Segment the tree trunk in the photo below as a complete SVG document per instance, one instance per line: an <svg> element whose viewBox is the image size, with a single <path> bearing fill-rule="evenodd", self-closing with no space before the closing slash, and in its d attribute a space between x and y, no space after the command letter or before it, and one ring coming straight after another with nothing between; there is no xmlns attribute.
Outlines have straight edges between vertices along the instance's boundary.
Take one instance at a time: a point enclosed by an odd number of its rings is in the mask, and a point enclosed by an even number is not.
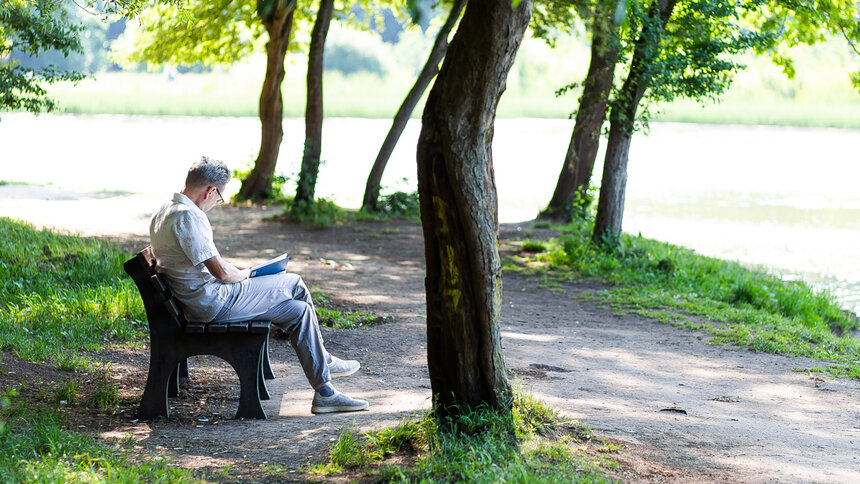
<svg viewBox="0 0 860 484"><path fill-rule="evenodd" d="M285 75L284 60L292 30L294 10L279 12L262 20L269 36L269 41L266 46L267 56L267 67L259 104L259 116L261 123L261 144L259 153L251 172L243 182L238 194L238 199L253 200L270 198L273 178L283 134L282 120L283 116L283 104L281 86Z"/></svg>
<svg viewBox="0 0 860 484"><path fill-rule="evenodd" d="M431 383L437 411L443 416L486 404L500 411L510 411L511 391L506 375L498 327L502 294L501 266L498 251L498 225L497 202L491 147L496 108L530 17L532 0L523 0L514 9L511 0L470 0L427 101L417 150L420 209L425 240L428 356Z"/></svg>
<svg viewBox="0 0 860 484"><path fill-rule="evenodd" d="M537 218L569 222L576 209L588 205L587 194L598 150L600 134L607 109L608 97L613 85L614 73L620 46L617 39L618 27L612 23L612 9L607 8L595 14L592 31L591 59L579 105L574 128L570 142L554 193L546 209Z"/></svg>
<svg viewBox="0 0 860 484"><path fill-rule="evenodd" d="M297 206L304 204L312 206L314 199L315 189L320 163L323 116L323 67L325 43L334 8L334 0L320 0L320 5L317 17L312 32L309 53L307 79L306 126L306 135L302 162L295 200Z"/></svg>
<svg viewBox="0 0 860 484"><path fill-rule="evenodd" d="M628 76L611 109L610 118L610 131L605 159L596 218L592 238L597 243L609 243L614 244L621 235L622 227L629 155L637 108L651 81L648 71L658 52L662 32L671 15L677 0L656 0L649 10L648 20L644 24L637 40Z"/></svg>
<svg viewBox="0 0 860 484"><path fill-rule="evenodd" d="M415 83L407 95L396 114L391 127L381 147L367 180L362 205L362 210L377 211L381 180L383 173L393 151L415 107L426 89L439 70L439 65L443 58L448 47L448 36L459 18L466 0L456 0L444 25L440 28L428 58Z"/></svg>

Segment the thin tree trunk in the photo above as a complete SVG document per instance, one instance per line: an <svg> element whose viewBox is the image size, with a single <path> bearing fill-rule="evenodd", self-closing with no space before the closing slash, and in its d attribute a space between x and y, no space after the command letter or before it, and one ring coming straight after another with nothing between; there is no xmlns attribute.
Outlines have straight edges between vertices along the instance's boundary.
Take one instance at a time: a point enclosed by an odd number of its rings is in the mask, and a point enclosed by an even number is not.
<svg viewBox="0 0 860 484"><path fill-rule="evenodd" d="M531 14L532 0L524 0L515 8L510 0L470 0L427 101L418 146L418 181L422 223L425 238L428 358L431 383L437 411L442 416L486 404L502 412L510 412L511 390L506 376L498 325L501 306L502 277L498 246L498 225L497 202L491 147L496 108Z"/></svg>
<svg viewBox="0 0 860 484"><path fill-rule="evenodd" d="M466 0L456 0L450 11L446 21L439 31L427 60L414 84L401 105L394 118L393 123L381 147L367 180L362 205L363 210L374 211L378 210L378 201L382 175L393 151L415 107L426 89L439 70L439 65L444 57L448 47L448 36L459 18Z"/></svg>
<svg viewBox="0 0 860 484"><path fill-rule="evenodd" d="M307 96L305 121L306 127L306 135L302 162L295 200L297 207L304 203L311 207L314 200L315 189L320 163L323 116L323 72L324 50L326 39L334 9L334 0L320 0L320 5L317 17L311 35L309 54L307 78Z"/></svg>
<svg viewBox="0 0 860 484"><path fill-rule="evenodd" d="M269 41L266 46L267 56L267 67L259 104L259 116L261 123L261 141L260 150L252 171L242 183L238 195L238 199L265 199L271 197L272 182L283 134L282 120L283 116L283 104L281 88L285 74L284 61L292 30L294 9L276 14L262 21L269 35Z"/></svg>
<svg viewBox="0 0 860 484"><path fill-rule="evenodd" d="M626 187L629 152L637 108L651 81L648 72L650 65L657 56L662 32L671 15L677 0L657 0L652 4L649 14L650 21L644 25L636 44L628 76L611 110L610 117L610 131L601 184L597 213L592 238L595 242L602 243L608 242L614 244L621 235Z"/></svg>
<svg viewBox="0 0 860 484"><path fill-rule="evenodd" d="M595 14L592 31L591 59L577 113L574 129L554 193L546 209L540 213L538 218L568 222L580 204L586 206L589 202L587 193L590 183L599 145L600 132L606 115L608 99L613 83L616 63L620 46L617 38L618 26L613 24L611 7Z"/></svg>

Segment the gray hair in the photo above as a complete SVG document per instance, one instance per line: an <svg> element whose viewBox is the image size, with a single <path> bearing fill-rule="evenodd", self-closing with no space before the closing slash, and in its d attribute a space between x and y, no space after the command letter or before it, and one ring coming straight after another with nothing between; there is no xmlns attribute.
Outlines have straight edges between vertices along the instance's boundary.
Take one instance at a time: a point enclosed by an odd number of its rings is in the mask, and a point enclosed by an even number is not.
<svg viewBox="0 0 860 484"><path fill-rule="evenodd" d="M211 160L204 155L200 160L192 165L188 172L185 183L186 187L195 188L210 186L215 186L223 189L231 178L231 173L224 162L217 160Z"/></svg>

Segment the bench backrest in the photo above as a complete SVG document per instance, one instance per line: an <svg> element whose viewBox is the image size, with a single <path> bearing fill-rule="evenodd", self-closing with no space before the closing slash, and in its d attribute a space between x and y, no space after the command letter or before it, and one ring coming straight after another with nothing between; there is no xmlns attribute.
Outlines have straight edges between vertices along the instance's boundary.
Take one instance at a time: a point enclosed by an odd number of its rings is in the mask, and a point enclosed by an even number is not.
<svg viewBox="0 0 860 484"><path fill-rule="evenodd" d="M139 291L143 301L149 323L150 331L152 336L162 336L183 330L187 323L180 306L173 296L166 283L156 270L156 261L150 246L141 251L134 257L124 263L124 270L134 281Z"/></svg>

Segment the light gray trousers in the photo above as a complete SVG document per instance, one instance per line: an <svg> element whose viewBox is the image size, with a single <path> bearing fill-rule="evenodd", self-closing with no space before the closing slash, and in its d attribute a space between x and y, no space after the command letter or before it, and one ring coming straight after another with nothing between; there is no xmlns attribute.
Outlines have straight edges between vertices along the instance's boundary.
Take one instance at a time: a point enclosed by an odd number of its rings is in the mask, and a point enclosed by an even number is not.
<svg viewBox="0 0 860 484"><path fill-rule="evenodd" d="M317 316L310 292L299 275L290 273L280 273L272 275L250 278L233 284L231 297L212 322L232 322L250 320L268 320L279 327L287 334L294 349L308 381L315 390L331 380L328 365L330 357L324 347Z"/></svg>

